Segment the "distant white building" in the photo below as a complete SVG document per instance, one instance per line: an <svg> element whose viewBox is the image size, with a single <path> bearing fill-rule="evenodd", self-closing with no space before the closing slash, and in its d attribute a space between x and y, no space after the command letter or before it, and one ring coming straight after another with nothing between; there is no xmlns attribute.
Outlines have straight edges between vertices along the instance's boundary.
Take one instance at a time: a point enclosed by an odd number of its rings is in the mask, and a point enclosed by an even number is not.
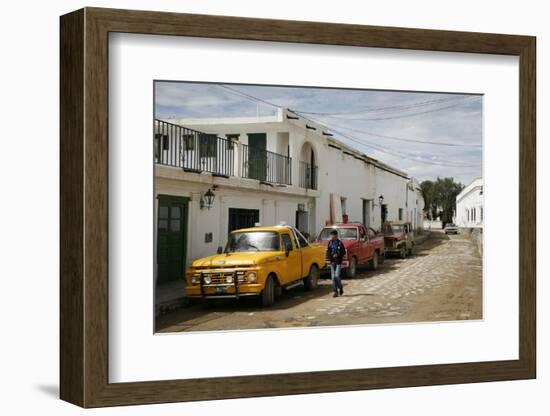
<svg viewBox="0 0 550 416"><path fill-rule="evenodd" d="M344 217L376 229L380 228L382 220L410 220L415 228L422 228L422 214L424 203L418 183L404 172L374 159L336 139L320 125L285 109L280 109L274 116L203 119L173 119L155 120L155 185L157 226L156 230L158 274L160 280L168 280L173 276L181 276L181 270L192 260L215 253L217 246L224 245L228 232L234 229L253 226L257 223L269 225L285 222L314 237L324 225L342 221Z"/></svg>
<svg viewBox="0 0 550 416"><path fill-rule="evenodd" d="M456 211L455 222L458 227L469 228L483 228L483 222L484 211L483 206L483 182L482 178L476 178L467 186L463 190L456 198Z"/></svg>

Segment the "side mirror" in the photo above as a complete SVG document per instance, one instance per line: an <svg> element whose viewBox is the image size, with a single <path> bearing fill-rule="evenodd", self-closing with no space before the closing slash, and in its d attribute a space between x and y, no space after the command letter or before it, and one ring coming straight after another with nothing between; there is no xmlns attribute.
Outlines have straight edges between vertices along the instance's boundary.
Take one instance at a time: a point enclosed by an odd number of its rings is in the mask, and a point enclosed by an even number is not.
<svg viewBox="0 0 550 416"><path fill-rule="evenodd" d="M223 252L223 248L222 246L218 246L217 250L217 254L222 254Z"/></svg>

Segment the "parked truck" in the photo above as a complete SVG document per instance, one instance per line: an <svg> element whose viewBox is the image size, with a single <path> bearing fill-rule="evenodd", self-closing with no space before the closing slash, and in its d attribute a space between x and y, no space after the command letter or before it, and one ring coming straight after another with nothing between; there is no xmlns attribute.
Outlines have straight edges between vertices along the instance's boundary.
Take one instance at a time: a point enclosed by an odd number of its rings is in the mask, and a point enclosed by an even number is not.
<svg viewBox="0 0 550 416"><path fill-rule="evenodd" d="M413 253L415 242L415 236L410 221L388 221L383 224L382 229L385 241L386 251L388 254L397 255L403 259L408 255L412 255Z"/></svg>
<svg viewBox="0 0 550 416"><path fill-rule="evenodd" d="M357 268L362 265L368 265L372 270L376 270L379 264L383 262L385 258L385 252L384 237L373 229L360 223L346 222L324 227L317 238L326 248L330 239L330 231L335 229L338 233L338 237L343 243L346 249L346 256L342 264L343 269L346 277L351 278L355 277L357 272Z"/></svg>
<svg viewBox="0 0 550 416"><path fill-rule="evenodd" d="M273 306L276 295L281 293L283 289L290 289L297 286L302 286L307 290L316 289L321 270L325 265L325 249L321 244L311 243L294 227L283 225L277 226L265 226L236 230L230 233L225 249L220 246L216 255L195 260L187 271L185 293L188 297L208 300L218 298L235 298L250 296L258 296L263 306Z"/></svg>

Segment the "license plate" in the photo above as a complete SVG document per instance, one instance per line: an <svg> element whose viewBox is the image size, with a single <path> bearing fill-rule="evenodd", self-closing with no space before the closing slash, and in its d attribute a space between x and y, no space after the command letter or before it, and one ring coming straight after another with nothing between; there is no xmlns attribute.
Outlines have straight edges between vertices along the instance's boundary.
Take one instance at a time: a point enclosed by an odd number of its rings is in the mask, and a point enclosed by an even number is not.
<svg viewBox="0 0 550 416"><path fill-rule="evenodd" d="M225 287L216 287L215 289L216 293L225 293L227 292L227 288Z"/></svg>

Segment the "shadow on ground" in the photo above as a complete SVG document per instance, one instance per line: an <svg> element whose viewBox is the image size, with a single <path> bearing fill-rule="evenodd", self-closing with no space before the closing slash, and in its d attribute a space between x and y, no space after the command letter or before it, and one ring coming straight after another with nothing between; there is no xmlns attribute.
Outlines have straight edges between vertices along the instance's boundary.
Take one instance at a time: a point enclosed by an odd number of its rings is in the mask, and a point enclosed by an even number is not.
<svg viewBox="0 0 550 416"><path fill-rule="evenodd" d="M264 311L267 309L261 305L258 297L244 297L239 299L211 299L207 302L199 300L193 300L187 305L171 313L157 317L155 324L156 331L161 331L166 328L193 320L209 320L208 316L214 318L221 315L235 313L251 313ZM307 291L301 286L283 292L276 300L275 304L268 308L273 311L290 309L304 303L329 295L333 291L329 273L325 270L322 274L318 287L312 291ZM390 273L399 268L403 262L407 262L409 258L403 259L390 257L380 264L378 270L370 270L364 266L359 268L357 275L353 280L368 279ZM428 255L428 251L451 239L442 232L432 232L429 237L422 244L417 246L415 252L410 258L421 257ZM354 297L367 296L372 296L372 293L365 293L345 294L345 285L351 279L343 278L344 290L344 296Z"/></svg>

